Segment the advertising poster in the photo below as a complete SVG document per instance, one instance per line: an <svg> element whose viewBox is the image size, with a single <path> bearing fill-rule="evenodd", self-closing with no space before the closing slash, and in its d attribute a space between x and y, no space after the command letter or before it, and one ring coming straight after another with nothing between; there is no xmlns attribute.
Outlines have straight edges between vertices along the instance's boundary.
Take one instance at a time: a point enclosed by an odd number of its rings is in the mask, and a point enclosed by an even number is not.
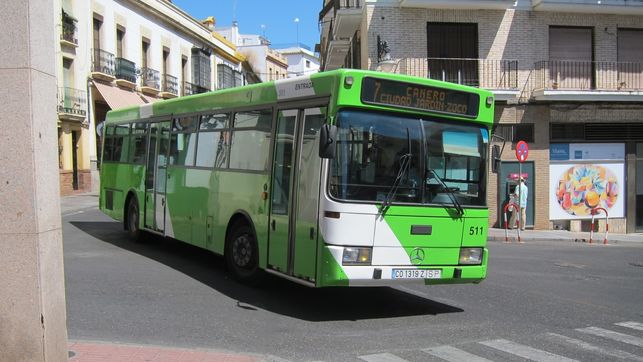
<svg viewBox="0 0 643 362"><path fill-rule="evenodd" d="M572 163L550 164L550 220L591 219L591 209L595 207L601 207L607 210L610 218L624 217L625 193L624 163Z"/></svg>

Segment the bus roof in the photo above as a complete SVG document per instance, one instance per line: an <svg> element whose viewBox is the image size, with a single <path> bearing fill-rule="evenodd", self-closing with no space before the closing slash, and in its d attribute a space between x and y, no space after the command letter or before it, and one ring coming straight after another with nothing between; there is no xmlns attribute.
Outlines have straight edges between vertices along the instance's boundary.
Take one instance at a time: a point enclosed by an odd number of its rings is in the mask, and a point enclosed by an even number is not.
<svg viewBox="0 0 643 362"><path fill-rule="evenodd" d="M490 125L493 121L493 99L489 105L489 97L493 98L493 93L482 89L429 79L400 74L376 72L367 70L344 69L317 73L310 75L219 90L140 105L110 111L107 115L107 123L117 123L168 115L177 114L202 112L264 104L268 105L280 101L293 101L316 97L330 97L334 96L340 98L339 102L363 106L359 94L351 94L348 83L344 84L347 77L352 77L353 82L361 84L362 80L369 77L378 79L387 80L478 95L481 111L477 116L467 118ZM386 109L385 105L370 105L369 108ZM414 113L431 113L433 112L414 109ZM446 118L462 119L452 114ZM345 97L338 97L339 94L345 94ZM394 106L389 105L389 111ZM488 105L485 110L484 103Z"/></svg>

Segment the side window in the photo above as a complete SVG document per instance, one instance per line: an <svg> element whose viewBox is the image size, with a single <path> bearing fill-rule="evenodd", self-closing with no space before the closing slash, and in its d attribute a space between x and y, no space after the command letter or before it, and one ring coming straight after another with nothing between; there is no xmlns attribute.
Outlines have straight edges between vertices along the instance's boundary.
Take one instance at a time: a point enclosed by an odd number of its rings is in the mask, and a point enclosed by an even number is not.
<svg viewBox="0 0 643 362"><path fill-rule="evenodd" d="M129 124L122 124L115 127L114 138L113 144L112 161L121 162L127 162L128 158L129 136Z"/></svg>
<svg viewBox="0 0 643 362"><path fill-rule="evenodd" d="M229 124L229 114L210 114L202 116L200 122L197 146L196 167L221 168L225 168L226 166L228 149L230 137Z"/></svg>
<svg viewBox="0 0 643 362"><path fill-rule="evenodd" d="M131 129L130 139L129 154L129 162L136 164L142 164L145 162L147 147L147 123L143 122L137 122L132 124Z"/></svg>
<svg viewBox="0 0 643 362"><path fill-rule="evenodd" d="M226 128L229 128L229 114L222 113L220 114L213 114L203 115L200 122L199 129L201 131L205 131L218 130Z"/></svg>
<svg viewBox="0 0 643 362"><path fill-rule="evenodd" d="M264 110L259 110L239 112L235 114L234 119L233 127L236 129L241 128L252 128L267 129L269 132L271 128L272 116L272 109L266 109Z"/></svg>
<svg viewBox="0 0 643 362"><path fill-rule="evenodd" d="M104 133L103 156L103 162L110 161L112 160L113 148L113 144L114 136L113 138L114 129L115 127L111 125L105 127Z"/></svg>
<svg viewBox="0 0 643 362"><path fill-rule="evenodd" d="M173 123L170 150L170 165L187 166L194 166L196 143L196 130L198 123L198 116L191 116L187 117L182 117L174 119Z"/></svg>
<svg viewBox="0 0 643 362"><path fill-rule="evenodd" d="M241 112L236 113L234 118L230 152L229 168L236 169L258 171L264 171L268 169L271 125L272 119L272 109L264 110Z"/></svg>

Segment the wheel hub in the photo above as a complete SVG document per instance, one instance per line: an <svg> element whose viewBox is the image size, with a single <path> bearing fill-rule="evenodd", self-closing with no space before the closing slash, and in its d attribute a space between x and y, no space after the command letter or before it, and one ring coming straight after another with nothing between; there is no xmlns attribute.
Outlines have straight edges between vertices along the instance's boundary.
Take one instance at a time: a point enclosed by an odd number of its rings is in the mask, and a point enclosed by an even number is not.
<svg viewBox="0 0 643 362"><path fill-rule="evenodd" d="M233 247L233 257L235 264L241 267L246 267L250 262L252 255L252 251L251 244L247 235L243 235L234 240Z"/></svg>

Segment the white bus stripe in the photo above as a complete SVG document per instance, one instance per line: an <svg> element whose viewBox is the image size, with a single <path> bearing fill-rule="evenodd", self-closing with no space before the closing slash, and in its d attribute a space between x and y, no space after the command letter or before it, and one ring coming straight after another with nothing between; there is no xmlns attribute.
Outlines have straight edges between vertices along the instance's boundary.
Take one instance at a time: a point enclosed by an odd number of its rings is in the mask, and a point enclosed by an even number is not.
<svg viewBox="0 0 643 362"><path fill-rule="evenodd" d="M454 362L468 361L469 362L491 362L491 360L486 359L454 347L448 346L440 346L421 350L424 352L447 361Z"/></svg>
<svg viewBox="0 0 643 362"><path fill-rule="evenodd" d="M629 344L634 346L643 347L643 338L633 336L605 329L596 327L588 327L586 328L576 329L577 331L602 337Z"/></svg>
<svg viewBox="0 0 643 362"><path fill-rule="evenodd" d="M401 358L394 355L390 353L382 353L378 354L375 354L360 356L358 358L368 362L409 362L406 360Z"/></svg>
<svg viewBox="0 0 643 362"><path fill-rule="evenodd" d="M637 330L642 331L643 331L643 323L641 323L630 321L626 321L628 322L615 323L615 324L620 326Z"/></svg>
<svg viewBox="0 0 643 362"><path fill-rule="evenodd" d="M557 361L572 362L578 360L571 359L552 353L527 346L516 343L503 339L498 339L496 340L477 342L479 343L492 348L534 361L543 362L552 362Z"/></svg>
<svg viewBox="0 0 643 362"><path fill-rule="evenodd" d="M608 356L616 358L630 360L639 361L643 362L643 358L627 352L609 348L598 347L584 341L583 341L555 333L548 333L548 335L556 339L575 346L582 349L589 351L599 353Z"/></svg>

